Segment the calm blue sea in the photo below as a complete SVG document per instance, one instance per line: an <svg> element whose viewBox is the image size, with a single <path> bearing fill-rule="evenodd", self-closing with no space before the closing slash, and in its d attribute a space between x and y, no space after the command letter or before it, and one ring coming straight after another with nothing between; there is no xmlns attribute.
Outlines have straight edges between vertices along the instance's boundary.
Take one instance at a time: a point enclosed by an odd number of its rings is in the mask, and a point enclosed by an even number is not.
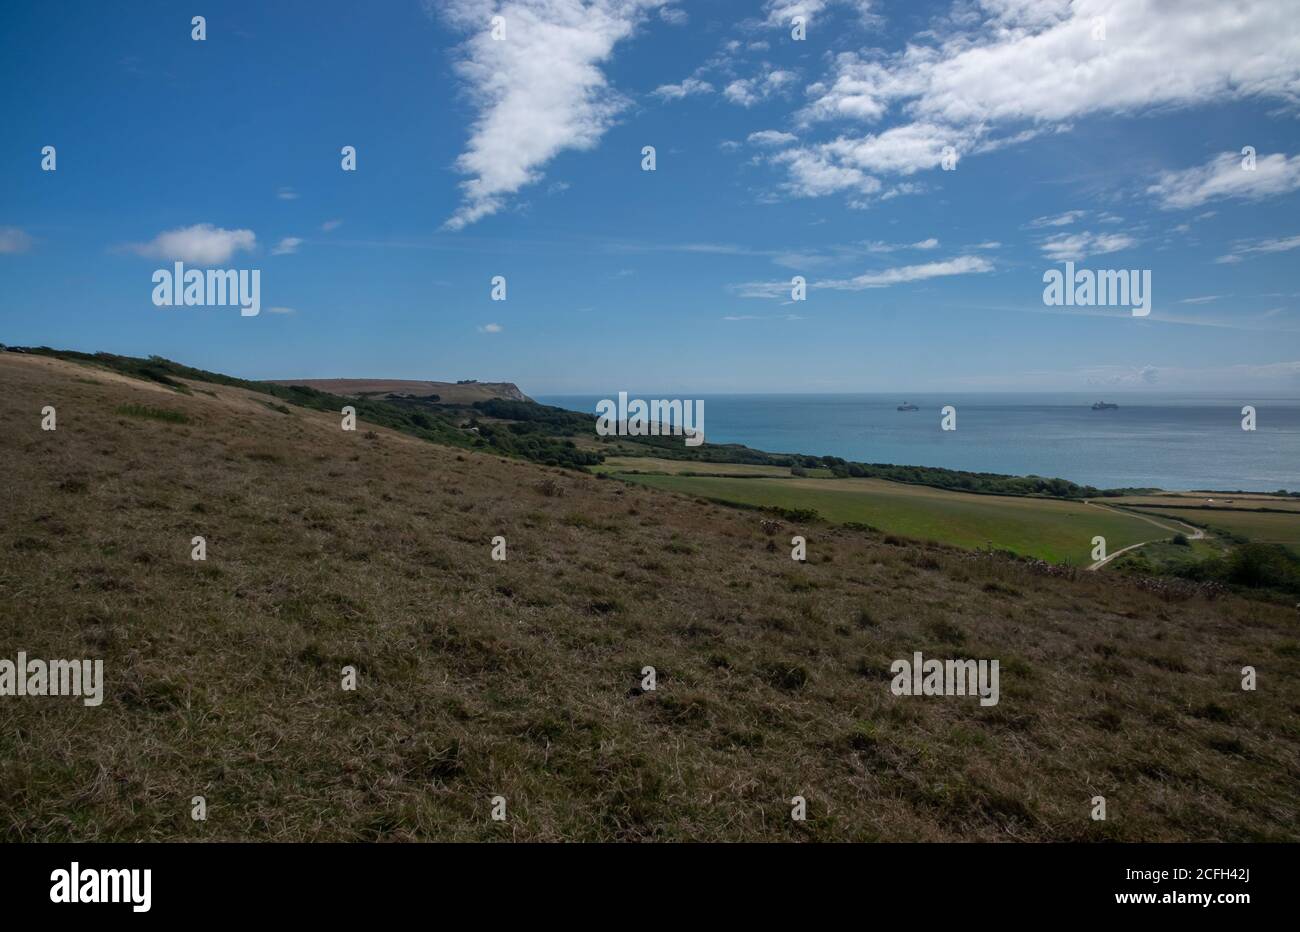
<svg viewBox="0 0 1300 932"><path fill-rule="evenodd" d="M1100 398L1121 405L1117 410L1092 411L1090 405L1100 397L1077 394L929 394L904 397L871 394L727 395L688 396L637 392L630 398L703 398L705 435L709 442L735 442L766 451L832 455L863 462L919 465L1008 474L1058 477L1098 487L1157 487L1172 490L1195 489L1267 491L1300 489L1300 398L1261 397L1249 398L1111 393ZM601 396L562 395L536 398L543 403L592 414ZM940 409L949 403L957 408L957 431L940 431ZM1241 409L1247 403L1257 409L1257 431L1241 430ZM895 409L905 400L919 406L919 412L900 412Z"/></svg>

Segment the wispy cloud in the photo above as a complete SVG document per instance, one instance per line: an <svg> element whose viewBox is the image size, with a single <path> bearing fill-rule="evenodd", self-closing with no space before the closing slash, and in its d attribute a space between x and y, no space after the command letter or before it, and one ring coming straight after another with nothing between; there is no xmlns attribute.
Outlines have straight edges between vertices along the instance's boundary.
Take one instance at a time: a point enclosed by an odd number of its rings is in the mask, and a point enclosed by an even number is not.
<svg viewBox="0 0 1300 932"><path fill-rule="evenodd" d="M1059 227L1071 225L1085 216L1087 212L1083 210L1071 210L1060 214L1036 218L1028 223L1026 227L1035 229L1047 227Z"/></svg>
<svg viewBox="0 0 1300 932"><path fill-rule="evenodd" d="M494 334L503 332L504 328L503 326L497 323L489 323L477 328L480 333Z"/></svg>
<svg viewBox="0 0 1300 932"><path fill-rule="evenodd" d="M1233 246L1230 253L1220 256L1214 261L1218 264L1235 264L1252 255L1286 252L1300 248L1300 235L1289 237L1243 241Z"/></svg>
<svg viewBox="0 0 1300 932"><path fill-rule="evenodd" d="M281 255L294 254L303 241L300 237L285 237L275 246L271 250L271 255Z"/></svg>
<svg viewBox="0 0 1300 932"><path fill-rule="evenodd" d="M982 257L962 256L951 259L868 272L849 279L826 279L808 282L808 288L848 291L856 291L879 288L943 277L967 274L975 274L993 271L994 265ZM733 290L741 297L770 298L789 297L792 286L790 282L750 282L733 286Z"/></svg>
<svg viewBox="0 0 1300 932"><path fill-rule="evenodd" d="M1081 371L1084 384L1091 386L1114 387L1134 387L1154 385L1159 382L1160 370L1150 364L1142 367L1114 366L1095 367Z"/></svg>
<svg viewBox="0 0 1300 932"><path fill-rule="evenodd" d="M789 28L794 18L799 15L809 24L819 18L821 13L834 4L854 9L866 20L870 17L874 0L766 0L764 5L765 21L768 26L780 28Z"/></svg>
<svg viewBox="0 0 1300 932"><path fill-rule="evenodd" d="M893 285L949 276L991 272L995 266L983 257L963 256L956 258L865 273L851 279L818 282L814 287L841 290L857 290L886 287Z"/></svg>
<svg viewBox="0 0 1300 932"><path fill-rule="evenodd" d="M1225 151L1204 165L1177 171L1168 171L1161 174L1157 182L1147 189L1148 193L1156 197L1163 209L1182 209L1198 207L1212 200L1234 198L1255 201L1292 192L1300 188L1300 155L1289 157L1279 153L1257 158L1253 171L1244 167L1244 156Z"/></svg>
<svg viewBox="0 0 1300 932"><path fill-rule="evenodd" d="M723 96L728 100L745 108L749 108L790 87L796 80L796 73L787 70L775 69L766 71L761 75L754 78L734 80L723 89Z"/></svg>
<svg viewBox="0 0 1300 932"><path fill-rule="evenodd" d="M14 254L26 252L31 247L32 239L26 232L19 228L11 227L0 227L0 254Z"/></svg>
<svg viewBox="0 0 1300 932"><path fill-rule="evenodd" d="M874 253L890 253L902 250L929 250L939 247L939 239L931 237L923 240L908 244L893 244L885 242L873 241L865 244L866 251Z"/></svg>
<svg viewBox="0 0 1300 932"><path fill-rule="evenodd" d="M1094 233L1085 231L1073 234L1060 234L1050 237L1040 245L1045 256L1054 261L1080 261L1094 255L1103 255L1116 252L1133 247L1138 241L1127 234Z"/></svg>
<svg viewBox="0 0 1300 932"><path fill-rule="evenodd" d="M865 256L887 254L903 251L927 251L939 248L940 242L935 236L907 243L892 243L884 241L871 241L796 248L760 248L731 243L607 243L606 248L612 252L669 252L708 255L767 258L777 265L797 270L858 261ZM967 248L974 249L997 249L1001 244L989 242Z"/></svg>

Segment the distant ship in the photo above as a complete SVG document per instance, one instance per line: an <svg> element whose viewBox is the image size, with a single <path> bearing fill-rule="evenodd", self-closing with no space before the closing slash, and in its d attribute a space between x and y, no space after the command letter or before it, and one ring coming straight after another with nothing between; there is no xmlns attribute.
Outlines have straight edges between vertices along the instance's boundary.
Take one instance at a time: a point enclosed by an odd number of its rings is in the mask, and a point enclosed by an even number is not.
<svg viewBox="0 0 1300 932"><path fill-rule="evenodd" d="M1119 408L1118 404L1100 401L1098 401L1092 405L1092 410L1109 410Z"/></svg>
<svg viewBox="0 0 1300 932"><path fill-rule="evenodd" d="M915 411L919 410L918 406L905 402L897 407L897 411Z"/></svg>

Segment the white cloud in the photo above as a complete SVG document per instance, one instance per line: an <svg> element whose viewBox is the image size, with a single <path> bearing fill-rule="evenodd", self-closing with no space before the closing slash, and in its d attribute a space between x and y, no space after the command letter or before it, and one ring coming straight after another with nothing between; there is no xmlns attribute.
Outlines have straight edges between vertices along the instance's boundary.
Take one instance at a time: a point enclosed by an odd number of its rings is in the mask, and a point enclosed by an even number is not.
<svg viewBox="0 0 1300 932"><path fill-rule="evenodd" d="M713 85L708 82L694 78L687 78L678 84L664 84L656 88L651 94L664 100L676 100L692 95L710 93L714 91Z"/></svg>
<svg viewBox="0 0 1300 932"><path fill-rule="evenodd" d="M810 18L821 12L828 4L827 0L767 0L764 7L767 14L767 24L773 26L788 26L794 16L799 15Z"/></svg>
<svg viewBox="0 0 1300 932"><path fill-rule="evenodd" d="M1080 261L1094 255L1103 255L1123 250L1136 245L1137 240L1126 234L1098 234L1085 231L1074 234L1059 234L1048 238L1041 246L1044 255L1054 261Z"/></svg>
<svg viewBox="0 0 1300 932"><path fill-rule="evenodd" d="M677 26L682 26L689 22L689 16L684 10L674 7L662 7L659 11L659 15L662 20L670 25Z"/></svg>
<svg viewBox="0 0 1300 932"><path fill-rule="evenodd" d="M767 147L777 147L786 145L797 141L797 137L791 133L774 130L765 130L752 133L746 139L752 145Z"/></svg>
<svg viewBox="0 0 1300 932"><path fill-rule="evenodd" d="M283 306L274 306L266 308L269 313L288 315L297 313L295 308Z"/></svg>
<svg viewBox="0 0 1300 932"><path fill-rule="evenodd" d="M772 156L773 160L786 165L791 179L782 187L796 195L806 197L819 197L845 190L867 195L877 194L881 189L883 183L859 168L841 165L815 149L807 148L785 150Z"/></svg>
<svg viewBox="0 0 1300 932"><path fill-rule="evenodd" d="M767 0L763 8L767 14L766 25L789 28L794 16L801 15L809 25L827 8L836 3L855 9L866 20L869 16L874 0Z"/></svg>
<svg viewBox="0 0 1300 932"><path fill-rule="evenodd" d="M1228 16L1220 0L1077 0L1068 9L1058 4L1051 14L1022 29L997 31L972 45L960 39L946 45L926 76L925 89L916 102L917 114L959 123L974 120L1065 120L1095 112L1133 112L1155 105L1188 105L1206 100L1260 95L1291 97L1300 74L1300 34L1292 26L1294 10L1287 0L1260 0L1235 7ZM1093 18L1105 17L1106 40L1092 39Z"/></svg>
<svg viewBox="0 0 1300 932"><path fill-rule="evenodd" d="M960 153L965 143L973 138L969 132L952 130L935 124L913 123L892 128L881 133L858 138L841 136L833 141L800 150L824 166L850 169L866 174L896 174L906 176L922 170L939 167L947 146Z"/></svg>
<svg viewBox="0 0 1300 932"><path fill-rule="evenodd" d="M285 237L276 246L272 248L271 255L283 255L296 253L298 246L302 244L303 240L297 237Z"/></svg>
<svg viewBox="0 0 1300 932"><path fill-rule="evenodd" d="M961 256L952 259L899 267L866 273L849 279L834 279L809 282L809 288L849 291L872 289L942 277L990 272L995 267L983 257ZM789 282L749 282L734 287L740 297L760 297L764 298L789 297L792 287Z"/></svg>
<svg viewBox="0 0 1300 932"><path fill-rule="evenodd" d="M299 194L291 187L281 187L277 192L277 198L283 200L294 200L299 198Z"/></svg>
<svg viewBox="0 0 1300 932"><path fill-rule="evenodd" d="M30 248L32 240L28 234L19 228L15 227L0 227L0 254L15 254L25 252Z"/></svg>
<svg viewBox="0 0 1300 932"><path fill-rule="evenodd" d="M199 265L216 265L226 262L238 250L252 250L256 244L255 235L250 229L229 230L202 223L161 233L148 243L136 244L129 247L132 251L146 257L181 261Z"/></svg>
<svg viewBox="0 0 1300 932"><path fill-rule="evenodd" d="M470 36L459 48L455 71L465 83L478 110L466 149L455 162L459 171L471 177L461 185L464 201L444 226L455 231L503 209L508 196L544 177L541 168L563 150L593 148L627 102L611 88L601 68L620 41L630 37L647 9L660 5L658 0L503 0L426 0L426 10L437 12ZM507 40L494 40L487 25L494 14L505 17Z"/></svg>
<svg viewBox="0 0 1300 932"><path fill-rule="evenodd" d="M342 220L335 219L333 220L329 220L323 223L321 227L323 232L331 232L341 226L343 222Z"/></svg>
<svg viewBox="0 0 1300 932"><path fill-rule="evenodd" d="M1221 297L1217 295L1210 295L1208 296L1201 296L1183 299L1178 302L1184 304L1204 304L1216 301Z"/></svg>
<svg viewBox="0 0 1300 932"><path fill-rule="evenodd" d="M835 58L829 76L807 88L811 100L800 116L805 123L846 119L874 124L892 114L903 122L861 139L846 135L807 148L808 155L785 163L794 177L787 188L794 193L827 194L826 186L810 186L797 173L811 163L820 166L819 175L830 178L833 167L847 170L840 177L845 188L858 192L867 186L860 174L906 174L936 167L943 144L967 155L1024 140L1048 129L1065 129L1071 121L1094 114L1133 115L1152 110L1251 98L1300 99L1300 30L1294 29L1294 4L1285 0L1257 0L1225 9L1221 0L1076 0L1069 4L1055 0L984 0L981 11L964 8L972 17L953 17L950 33L933 32L930 44L912 43L894 55L843 53ZM1092 39L1093 18L1106 18L1106 40Z"/></svg>
<svg viewBox="0 0 1300 932"><path fill-rule="evenodd" d="M1206 164L1179 171L1163 172L1156 183L1146 190L1158 198L1165 209L1181 209L1198 207L1211 200L1226 198L1239 198L1253 201L1284 194L1300 189L1300 155L1289 157L1279 153L1257 157L1255 170L1243 169L1243 155L1225 151Z"/></svg>
<svg viewBox="0 0 1300 932"><path fill-rule="evenodd" d="M723 96L732 102L744 107L749 108L787 87L797 78L794 72L777 69L769 71L760 77L749 79L739 79L731 82L723 89Z"/></svg>
<svg viewBox="0 0 1300 932"><path fill-rule="evenodd" d="M493 334L503 332L504 328L503 326L497 323L488 323L488 324L478 327L478 332Z"/></svg>

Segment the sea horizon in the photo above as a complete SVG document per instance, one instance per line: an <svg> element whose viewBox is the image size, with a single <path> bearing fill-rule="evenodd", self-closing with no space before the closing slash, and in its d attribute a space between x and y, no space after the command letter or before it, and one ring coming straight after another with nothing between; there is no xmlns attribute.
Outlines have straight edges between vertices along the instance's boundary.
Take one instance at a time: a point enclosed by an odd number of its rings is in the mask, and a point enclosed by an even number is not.
<svg viewBox="0 0 1300 932"><path fill-rule="evenodd" d="M1099 488L1272 492L1300 487L1300 397L1179 392L1095 391L1048 392L774 393L646 392L628 390L628 398L699 399L705 402L705 435L708 443L736 443L771 453L842 457L852 461L1062 479ZM613 394L535 394L536 402L594 415L597 402ZM940 430L940 409L947 404L957 408L956 431ZM1242 430L1242 408L1250 404L1256 411L1256 430ZM1093 411L1095 400L1118 404L1116 409ZM907 401L921 410L901 412L896 408Z"/></svg>

